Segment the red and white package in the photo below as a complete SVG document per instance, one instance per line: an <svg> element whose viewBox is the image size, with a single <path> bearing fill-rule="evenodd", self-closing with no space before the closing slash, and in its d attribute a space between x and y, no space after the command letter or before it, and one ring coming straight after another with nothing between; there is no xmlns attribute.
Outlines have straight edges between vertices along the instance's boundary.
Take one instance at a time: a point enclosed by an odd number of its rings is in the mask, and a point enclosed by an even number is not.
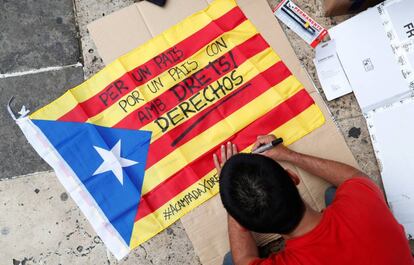
<svg viewBox="0 0 414 265"><path fill-rule="evenodd" d="M315 48L323 39L327 35L328 31L319 24L290 0L283 0L273 11L274 15L290 28L293 31L312 47Z"/></svg>

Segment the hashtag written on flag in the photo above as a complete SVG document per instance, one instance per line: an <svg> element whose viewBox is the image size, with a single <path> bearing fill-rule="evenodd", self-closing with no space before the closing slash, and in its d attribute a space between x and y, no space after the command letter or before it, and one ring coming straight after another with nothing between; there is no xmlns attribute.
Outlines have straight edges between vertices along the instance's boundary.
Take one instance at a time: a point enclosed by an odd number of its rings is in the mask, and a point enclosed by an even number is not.
<svg viewBox="0 0 414 265"><path fill-rule="evenodd" d="M216 0L206 9L192 15L153 39L116 60L91 78L29 116L20 118L17 122L29 141L37 151L54 169L58 177L112 253L119 259L128 254L128 252L166 228L185 214L218 193L218 178L212 162L212 156L219 146L229 141L233 142L243 151L249 151L257 135L272 133L284 138L284 144L290 144L324 124L324 116L304 88L267 43L233 0Z"/></svg>

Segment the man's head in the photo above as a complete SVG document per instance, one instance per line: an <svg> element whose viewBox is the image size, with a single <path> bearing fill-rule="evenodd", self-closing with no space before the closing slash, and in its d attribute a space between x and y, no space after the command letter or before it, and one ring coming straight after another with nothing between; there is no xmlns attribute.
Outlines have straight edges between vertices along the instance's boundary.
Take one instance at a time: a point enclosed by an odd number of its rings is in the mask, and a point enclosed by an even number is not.
<svg viewBox="0 0 414 265"><path fill-rule="evenodd" d="M295 229L303 217L305 210L305 205L297 190L293 176L272 159L262 155L252 154L237 154L229 159L224 165L220 174L220 195L224 206L230 215L243 226L252 231L264 233L270 233L289 234Z"/></svg>

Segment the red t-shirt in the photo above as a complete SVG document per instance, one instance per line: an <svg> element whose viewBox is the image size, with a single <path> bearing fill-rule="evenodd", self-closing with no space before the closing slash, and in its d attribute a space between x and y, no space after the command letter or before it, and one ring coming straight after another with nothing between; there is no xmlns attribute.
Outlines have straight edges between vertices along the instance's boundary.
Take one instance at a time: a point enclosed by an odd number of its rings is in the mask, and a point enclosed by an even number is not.
<svg viewBox="0 0 414 265"><path fill-rule="evenodd" d="M388 208L381 190L368 178L359 177L348 180L339 187L332 205L326 208L320 223L311 231L302 236L287 240L284 250L265 259L254 260L251 265L341 265L413 265L414 261L402 226L397 222Z"/></svg>

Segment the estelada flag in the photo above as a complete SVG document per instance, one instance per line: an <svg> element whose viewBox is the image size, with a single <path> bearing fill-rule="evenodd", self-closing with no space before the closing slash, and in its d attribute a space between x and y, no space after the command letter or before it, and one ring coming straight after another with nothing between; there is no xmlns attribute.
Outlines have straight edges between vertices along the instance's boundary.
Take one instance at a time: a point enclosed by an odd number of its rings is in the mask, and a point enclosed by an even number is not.
<svg viewBox="0 0 414 265"><path fill-rule="evenodd" d="M248 152L259 134L274 134L283 138L286 146L325 123L323 115L307 92L254 27L233 0L216 0L208 8L193 15L115 61L87 81L68 91L64 95L27 117L22 117L16 120L29 141L45 161L52 166L60 180L107 246L118 259L167 227L184 215L218 193L218 178L212 162L212 155L221 145L231 141L236 144L240 150Z"/></svg>

